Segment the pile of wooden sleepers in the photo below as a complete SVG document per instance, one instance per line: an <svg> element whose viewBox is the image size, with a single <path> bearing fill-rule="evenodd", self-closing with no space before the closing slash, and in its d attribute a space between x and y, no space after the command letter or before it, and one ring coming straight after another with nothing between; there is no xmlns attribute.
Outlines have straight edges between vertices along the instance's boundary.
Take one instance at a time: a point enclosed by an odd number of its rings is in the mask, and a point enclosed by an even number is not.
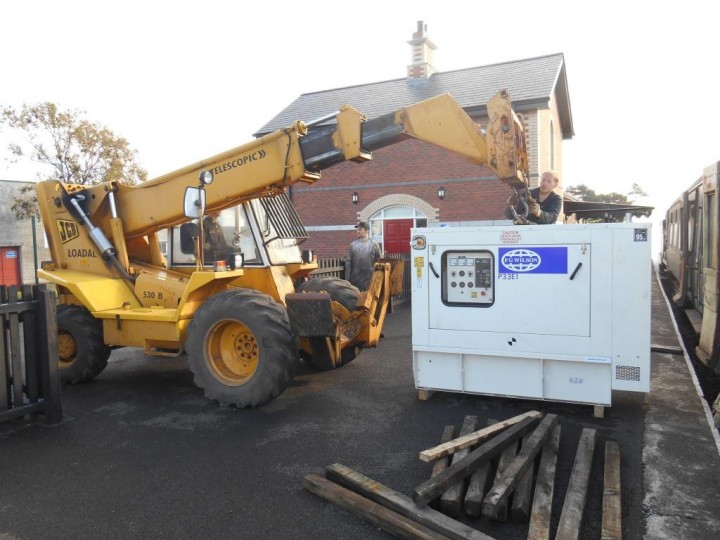
<svg viewBox="0 0 720 540"><path fill-rule="evenodd" d="M439 446L420 452L420 460L434 463L430 478L415 488L411 498L338 463L326 467L326 476L309 475L304 478L304 488L399 538L422 539L487 539L491 537L468 525L468 517L529 522L528 539L549 539L556 464L561 428L557 415L530 411L501 422L490 420L487 426L477 430L477 416L466 416L457 439L454 426L445 426ZM587 494L596 437L595 429L584 428L581 435L555 538L564 540L578 538ZM607 441L605 448L602 530L601 537L608 540L621 538L620 448L615 441Z"/></svg>

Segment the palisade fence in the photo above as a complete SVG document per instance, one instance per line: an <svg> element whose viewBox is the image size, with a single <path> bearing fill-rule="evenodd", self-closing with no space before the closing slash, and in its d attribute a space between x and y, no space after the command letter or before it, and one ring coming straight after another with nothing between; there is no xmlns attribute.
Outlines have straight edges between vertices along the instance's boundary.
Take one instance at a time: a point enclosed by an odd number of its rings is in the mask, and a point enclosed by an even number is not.
<svg viewBox="0 0 720 540"><path fill-rule="evenodd" d="M44 413L46 422L51 424L61 422L62 416L60 382L58 370L58 350L56 308L56 297L45 285L24 285L20 291L14 286L0 286L0 320L2 327L0 334L0 422L40 413Z"/></svg>
<svg viewBox="0 0 720 540"><path fill-rule="evenodd" d="M411 284L410 277L410 258L409 254L385 254L385 258L402 259L404 262L403 285L403 292L399 295L392 296L390 308L391 311L404 304L409 304L411 300L411 294L410 290ZM312 272L312 277L336 277L345 279L344 272L344 268L345 258L328 258L326 259L318 259L319 268Z"/></svg>

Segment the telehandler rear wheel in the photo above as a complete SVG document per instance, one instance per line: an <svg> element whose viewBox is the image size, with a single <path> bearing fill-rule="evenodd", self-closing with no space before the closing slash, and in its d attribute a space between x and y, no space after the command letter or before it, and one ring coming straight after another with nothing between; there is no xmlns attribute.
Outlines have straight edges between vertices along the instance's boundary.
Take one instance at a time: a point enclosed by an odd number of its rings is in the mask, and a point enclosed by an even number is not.
<svg viewBox="0 0 720 540"><path fill-rule="evenodd" d="M298 361L297 343L292 334L286 309L268 295L245 289L237 289L217 294L206 301L197 311L189 327L186 348L189 366L194 375L195 384L204 390L206 397L216 400L222 405L233 405L239 407L257 407L272 400L283 392L292 381Z"/></svg>
<svg viewBox="0 0 720 540"><path fill-rule="evenodd" d="M90 314L89 310L77 305L59 305L57 311L59 370L60 378L63 383L76 383L85 382L93 379L103 371L106 366L111 350L103 341L102 323Z"/></svg>
<svg viewBox="0 0 720 540"><path fill-rule="evenodd" d="M299 292L327 292L333 301L338 302L350 311L355 311L360 291L348 281L334 277L312 278L300 286ZM317 354L310 355L302 351L302 356L309 367L317 371L327 371L335 368L325 344L324 338L308 338L313 351L318 350ZM342 351L340 366L350 362L356 357L356 347L351 347Z"/></svg>

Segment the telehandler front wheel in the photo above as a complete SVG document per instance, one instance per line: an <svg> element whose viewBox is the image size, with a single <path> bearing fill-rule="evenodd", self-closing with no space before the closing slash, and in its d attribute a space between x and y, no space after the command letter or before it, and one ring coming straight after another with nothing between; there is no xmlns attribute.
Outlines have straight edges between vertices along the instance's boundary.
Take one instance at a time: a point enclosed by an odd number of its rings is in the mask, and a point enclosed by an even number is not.
<svg viewBox="0 0 720 540"><path fill-rule="evenodd" d="M222 405L233 405L237 407L257 407L270 401L282 393L293 380L298 361L297 343L292 334L286 309L268 295L245 289L237 289L217 294L206 301L197 311L189 327L186 346L189 368L193 372L195 384L204 390L206 397L216 400Z"/></svg>
<svg viewBox="0 0 720 540"><path fill-rule="evenodd" d="M102 323L90 314L89 310L77 305L59 305L57 311L59 370L60 378L63 383L76 383L85 382L93 379L103 371L106 366L111 350L104 342L103 337Z"/></svg>

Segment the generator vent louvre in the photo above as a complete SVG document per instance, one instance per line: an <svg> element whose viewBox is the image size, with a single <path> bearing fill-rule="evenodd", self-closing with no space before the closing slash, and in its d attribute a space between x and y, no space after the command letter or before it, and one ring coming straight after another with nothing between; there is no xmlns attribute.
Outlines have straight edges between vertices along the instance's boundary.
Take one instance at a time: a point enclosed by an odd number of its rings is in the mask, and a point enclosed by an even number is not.
<svg viewBox="0 0 720 540"><path fill-rule="evenodd" d="M617 380L640 381L640 367L634 366L616 366L616 373L615 377Z"/></svg>

